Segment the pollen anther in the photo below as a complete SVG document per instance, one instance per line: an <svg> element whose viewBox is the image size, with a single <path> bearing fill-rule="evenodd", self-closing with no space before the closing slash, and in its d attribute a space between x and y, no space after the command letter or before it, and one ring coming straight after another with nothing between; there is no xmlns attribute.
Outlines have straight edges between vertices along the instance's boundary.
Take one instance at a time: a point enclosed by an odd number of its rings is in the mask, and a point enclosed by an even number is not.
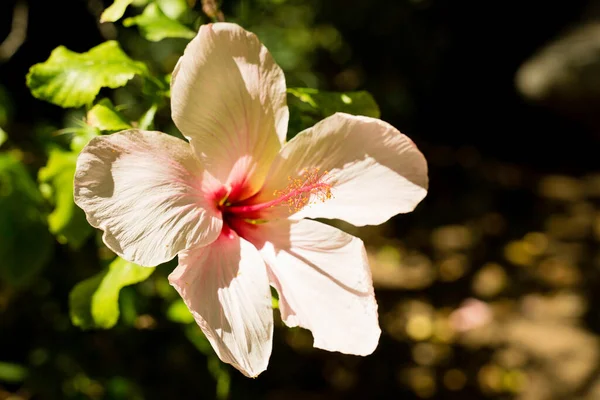
<svg viewBox="0 0 600 400"><path fill-rule="evenodd" d="M313 169L305 168L298 177L288 177L289 184L284 190L275 190L274 195L288 205L290 212L297 212L304 208L312 201L324 202L332 197L331 189L331 185L328 181L328 171L320 172L320 168L311 168Z"/></svg>

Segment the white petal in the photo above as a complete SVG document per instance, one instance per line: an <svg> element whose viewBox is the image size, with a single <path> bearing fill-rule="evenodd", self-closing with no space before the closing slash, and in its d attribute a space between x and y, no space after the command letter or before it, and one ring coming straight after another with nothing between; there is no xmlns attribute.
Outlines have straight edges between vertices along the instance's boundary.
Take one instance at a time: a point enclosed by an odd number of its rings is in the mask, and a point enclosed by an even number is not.
<svg viewBox="0 0 600 400"><path fill-rule="evenodd" d="M272 347L273 318L271 304L271 297L265 264L255 247L231 231L229 236L222 235L211 245L184 252L179 255L179 265L169 277L170 282L180 294L221 360L232 365L247 376L254 377L266 370Z"/></svg>
<svg viewBox="0 0 600 400"><path fill-rule="evenodd" d="M90 224L104 231L103 240L108 247L124 259L145 266L154 266L171 259L180 251L195 245L204 245L216 240L223 224L219 213L205 198L202 188L203 172L189 145L184 141L159 132L131 130L92 139L79 155L74 182L74 196L76 204L84 210Z"/></svg>
<svg viewBox="0 0 600 400"><path fill-rule="evenodd" d="M385 122L373 118L337 113L299 134L282 148L280 155L273 164L268 178L258 201L265 201L274 197L274 192L285 188L289 183L289 179L301 179L306 172L323 174L323 181L331 187L332 198L324 201L314 198L294 216L295 220L305 217L316 218L335 218L344 220L358 226L383 223L396 214L410 212L426 195L428 186L427 165L425 158L410 139ZM273 212L280 212L281 208L274 207Z"/></svg>
<svg viewBox="0 0 600 400"><path fill-rule="evenodd" d="M283 72L255 35L232 23L216 23L201 26L199 33L188 45L173 74L171 88L172 119L192 145L205 166L216 178L242 192L230 194L237 200L241 200L255 193L262 184L271 162L285 140L288 120L288 109L286 105L286 87Z"/></svg>
<svg viewBox="0 0 600 400"><path fill-rule="evenodd" d="M378 323L377 304L375 300L371 275L362 241L337 229L315 221L306 220L300 221L280 220L250 227L242 234L259 248L268 265L272 285L277 289L280 297L279 301L282 318L288 326L300 326L310 330L314 338L314 346L327 350L359 355L370 355L377 346L381 331Z"/></svg>

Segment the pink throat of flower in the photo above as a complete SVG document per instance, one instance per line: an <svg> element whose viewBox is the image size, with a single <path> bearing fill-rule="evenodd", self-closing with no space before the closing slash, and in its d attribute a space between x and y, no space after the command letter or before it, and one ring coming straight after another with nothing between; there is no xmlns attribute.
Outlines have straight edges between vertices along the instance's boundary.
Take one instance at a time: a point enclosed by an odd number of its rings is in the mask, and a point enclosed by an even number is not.
<svg viewBox="0 0 600 400"><path fill-rule="evenodd" d="M288 177L289 182L285 189L273 191L275 198L269 201L260 203L237 205L231 205L226 207L227 213L240 214L249 214L258 212L283 204L287 204L291 213L298 212L312 201L310 200L323 202L332 197L331 190L331 185L327 179L328 171L320 173L318 168L312 169L305 169L300 176L296 178Z"/></svg>

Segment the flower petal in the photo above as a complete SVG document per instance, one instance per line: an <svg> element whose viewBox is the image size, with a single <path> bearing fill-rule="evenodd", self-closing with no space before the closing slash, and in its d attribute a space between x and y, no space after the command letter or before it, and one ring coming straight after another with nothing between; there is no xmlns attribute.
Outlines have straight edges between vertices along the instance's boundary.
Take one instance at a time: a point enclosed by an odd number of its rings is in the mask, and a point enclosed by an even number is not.
<svg viewBox="0 0 600 400"><path fill-rule="evenodd" d="M373 118L337 113L302 132L284 146L273 164L268 178L257 202L267 201L274 196L274 192L286 187L290 179L303 178L303 174L317 172L323 175L322 181L330 186L332 198L325 200L313 198L306 207L294 215L295 220L305 217L316 218L335 218L344 220L358 226L381 224L396 214L411 212L426 195L428 183L426 160L411 140L387 123Z"/></svg>
<svg viewBox="0 0 600 400"><path fill-rule="evenodd" d="M217 23L201 26L199 33L188 45L173 73L171 88L172 119L191 144L207 169L218 179L239 192L229 195L237 200L249 197L259 189L263 182L271 162L285 140L288 120L288 109L286 103L286 86L283 72L255 35L232 23Z"/></svg>
<svg viewBox="0 0 600 400"><path fill-rule="evenodd" d="M184 252L179 255L179 265L169 277L170 282L180 294L221 360L232 365L247 376L254 377L266 369L272 348L273 318L271 304L271 297L265 264L255 247L231 231L228 235L222 235L213 244Z"/></svg>
<svg viewBox="0 0 600 400"><path fill-rule="evenodd" d="M160 132L131 130L92 139L79 155L74 182L74 196L76 204L84 210L90 224L104 231L103 240L108 247L124 259L145 266L153 266L172 259L179 251L197 245L204 245L216 240L222 227L221 213L206 201L202 188L203 182L203 172L189 145L184 141Z"/></svg>
<svg viewBox="0 0 600 400"><path fill-rule="evenodd" d="M288 326L300 326L308 329L313 333L315 347L349 354L364 355L371 354L377 346L381 331L378 324L377 304L375 300L371 275L362 241L335 228L315 221L306 220L300 221L281 220L248 227L242 234L259 248L268 265L271 283L278 291L282 318Z"/></svg>

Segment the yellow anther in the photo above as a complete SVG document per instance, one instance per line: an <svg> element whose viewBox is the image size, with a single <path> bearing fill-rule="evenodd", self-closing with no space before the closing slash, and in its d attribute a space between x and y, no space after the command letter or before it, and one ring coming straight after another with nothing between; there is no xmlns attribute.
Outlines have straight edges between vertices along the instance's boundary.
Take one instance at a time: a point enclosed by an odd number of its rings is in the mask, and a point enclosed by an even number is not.
<svg viewBox="0 0 600 400"><path fill-rule="evenodd" d="M319 174L320 168L317 167L312 169L305 168L299 177L294 178L288 177L289 184L285 189L275 191L274 195L278 197L287 204L292 213L297 212L309 204L311 200L315 200L323 202L331 198L331 184L327 182L327 178L328 170L321 174Z"/></svg>

